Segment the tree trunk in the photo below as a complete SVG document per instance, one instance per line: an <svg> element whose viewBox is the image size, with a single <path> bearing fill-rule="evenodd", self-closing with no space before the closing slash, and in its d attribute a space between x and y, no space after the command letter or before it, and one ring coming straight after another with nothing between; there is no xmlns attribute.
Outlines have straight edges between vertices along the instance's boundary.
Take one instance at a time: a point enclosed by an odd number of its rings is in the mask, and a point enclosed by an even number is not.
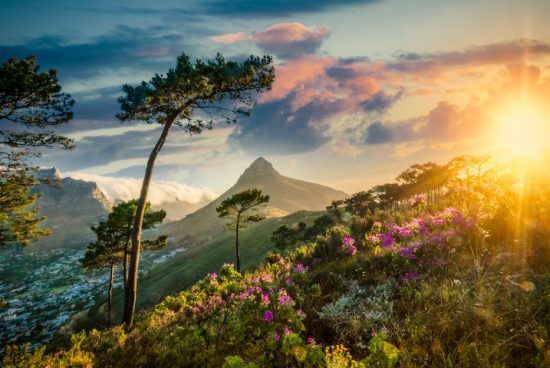
<svg viewBox="0 0 550 368"><path fill-rule="evenodd" d="M128 284L128 248L130 240L130 235L128 235L124 246L123 267L123 279L124 285L123 283L124 289L124 293L126 293L126 291Z"/></svg>
<svg viewBox="0 0 550 368"><path fill-rule="evenodd" d="M125 291L124 314L124 322L129 329L133 326L137 295L138 271L141 248L141 236L143 220L148 192L152 176L154 165L158 154L165 142L169 130L177 114L166 121L159 138L148 159L137 208L133 224L131 239L132 245L130 255L130 259L128 281L128 286Z"/></svg>
<svg viewBox="0 0 550 368"><path fill-rule="evenodd" d="M114 264L112 261L110 264L110 277L109 281L108 300L108 327L111 327L111 320L112 300L112 295L114 280Z"/></svg>
<svg viewBox="0 0 550 368"><path fill-rule="evenodd" d="M241 273L240 272L240 260L239 241L239 220L237 220L236 227L236 266L237 272Z"/></svg>

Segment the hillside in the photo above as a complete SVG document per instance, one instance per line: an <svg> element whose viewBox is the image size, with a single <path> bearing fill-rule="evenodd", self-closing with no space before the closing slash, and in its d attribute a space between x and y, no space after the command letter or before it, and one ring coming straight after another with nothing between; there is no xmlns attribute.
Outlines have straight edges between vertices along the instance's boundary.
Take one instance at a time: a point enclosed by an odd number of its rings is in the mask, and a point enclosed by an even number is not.
<svg viewBox="0 0 550 368"><path fill-rule="evenodd" d="M223 222L219 219L215 208L227 197L246 189L257 188L261 189L264 194L270 195L270 200L267 212L270 217L278 217L301 210L316 211L324 210L333 200L347 198L347 194L329 187L314 183L298 180L281 175L268 161L261 157L251 164L243 173L235 184L217 198L207 205L179 221L172 222L163 227L162 231L175 238L176 242L184 245L189 242L205 244L216 240L224 234Z"/></svg>
<svg viewBox="0 0 550 368"><path fill-rule="evenodd" d="M396 186L402 195L410 195L411 183L417 191L411 205L390 203L363 214L358 206L333 209L325 215L333 221L328 230L317 231L315 241L306 241L284 257L273 253L258 267L239 275L231 265L222 266L208 256L231 257L232 246L221 241L191 253L187 264L166 263L151 284L140 284L144 288L163 288L166 282L161 273L190 274L199 280L180 294L167 297L152 309L139 315L131 331L121 325L100 331L93 330L73 335L71 342L64 346L50 347L56 353L46 353L44 347L30 352L23 347L8 348L3 364L6 368L43 366L62 367L221 367L225 368L294 367L312 368L475 367L548 367L550 363L550 304L548 297L550 282L550 222L548 216L550 173L547 166L486 161L485 170L469 176L463 175L479 165L479 159L460 159L461 169L457 171L455 162L430 174ZM299 213L283 218L272 218L247 231L247 264L261 253L265 244L261 239L272 221L295 221L308 213ZM425 191L433 190L433 176L444 172L446 193L430 198ZM541 211L526 211L526 198ZM214 267L200 279L201 267ZM525 180L531 183L527 191L518 185ZM348 211L350 216L337 216L334 211Z"/></svg>

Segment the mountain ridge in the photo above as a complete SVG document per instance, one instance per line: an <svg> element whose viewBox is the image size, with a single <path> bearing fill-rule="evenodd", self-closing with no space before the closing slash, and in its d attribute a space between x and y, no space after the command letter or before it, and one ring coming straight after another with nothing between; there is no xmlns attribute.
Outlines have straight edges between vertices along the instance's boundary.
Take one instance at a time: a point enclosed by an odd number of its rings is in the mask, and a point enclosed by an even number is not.
<svg viewBox="0 0 550 368"><path fill-rule="evenodd" d="M270 201L266 209L266 217L282 217L300 210L315 211L323 210L334 200L348 197L347 193L319 184L292 178L280 174L269 161L261 156L248 166L240 176L236 183L211 202L198 210L177 221L172 222L163 226L163 231L180 243L193 237L193 241L206 242L212 241L223 234L223 221L219 218L215 209L220 204L222 200L241 191L254 188L261 189L264 194L270 195Z"/></svg>

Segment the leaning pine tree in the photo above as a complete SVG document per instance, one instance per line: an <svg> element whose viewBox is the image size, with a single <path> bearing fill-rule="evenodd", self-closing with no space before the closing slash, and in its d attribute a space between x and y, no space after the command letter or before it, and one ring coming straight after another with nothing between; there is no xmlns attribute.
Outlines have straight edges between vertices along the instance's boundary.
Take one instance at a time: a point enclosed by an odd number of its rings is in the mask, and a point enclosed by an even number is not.
<svg viewBox="0 0 550 368"><path fill-rule="evenodd" d="M124 85L125 96L119 99L121 111L116 117L121 121L141 120L151 124L158 124L163 127L160 135L148 159L139 199L138 206L132 230L128 286L125 293L124 318L127 327L132 327L134 318L137 294L139 255L141 248L141 232L145 207L154 166L158 154L162 148L170 130L174 125L191 134L199 134L204 129L212 129L213 121L196 112L202 112L209 116L213 113L218 113L220 117L228 122L235 122L238 115L249 115L257 94L271 89L274 78L274 70L271 56L257 57L252 56L243 62L227 61L220 53L213 59L205 62L201 60L192 62L187 55L183 54L178 57L176 67L169 70L166 75L156 75L148 82L143 82L135 87Z"/></svg>

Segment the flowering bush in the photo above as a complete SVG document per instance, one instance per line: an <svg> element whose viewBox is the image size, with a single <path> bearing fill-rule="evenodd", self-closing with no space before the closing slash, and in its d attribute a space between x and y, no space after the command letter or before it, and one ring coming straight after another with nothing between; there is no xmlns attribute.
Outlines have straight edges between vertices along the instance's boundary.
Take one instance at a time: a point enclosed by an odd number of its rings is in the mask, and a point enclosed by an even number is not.
<svg viewBox="0 0 550 368"><path fill-rule="evenodd" d="M550 361L549 336L547 329L550 306L546 293L550 282L547 278L527 277L525 271L510 273L511 257L492 258L484 263L472 255L478 241L487 237L478 231L479 219L465 216L453 207L417 216L418 212L376 212L377 219L364 218L366 233L353 233L345 224L332 227L314 243L301 246L285 257L272 254L255 272L240 274L229 263L216 273L210 273L188 290L167 298L152 310L139 316L134 330L126 331L120 326L107 330L76 334L70 347L57 354L46 354L44 349L8 348L3 367L145 367L174 367L205 366L235 368L274 367L378 367L463 366L490 367L495 362L513 362L509 366L544 366Z"/></svg>

